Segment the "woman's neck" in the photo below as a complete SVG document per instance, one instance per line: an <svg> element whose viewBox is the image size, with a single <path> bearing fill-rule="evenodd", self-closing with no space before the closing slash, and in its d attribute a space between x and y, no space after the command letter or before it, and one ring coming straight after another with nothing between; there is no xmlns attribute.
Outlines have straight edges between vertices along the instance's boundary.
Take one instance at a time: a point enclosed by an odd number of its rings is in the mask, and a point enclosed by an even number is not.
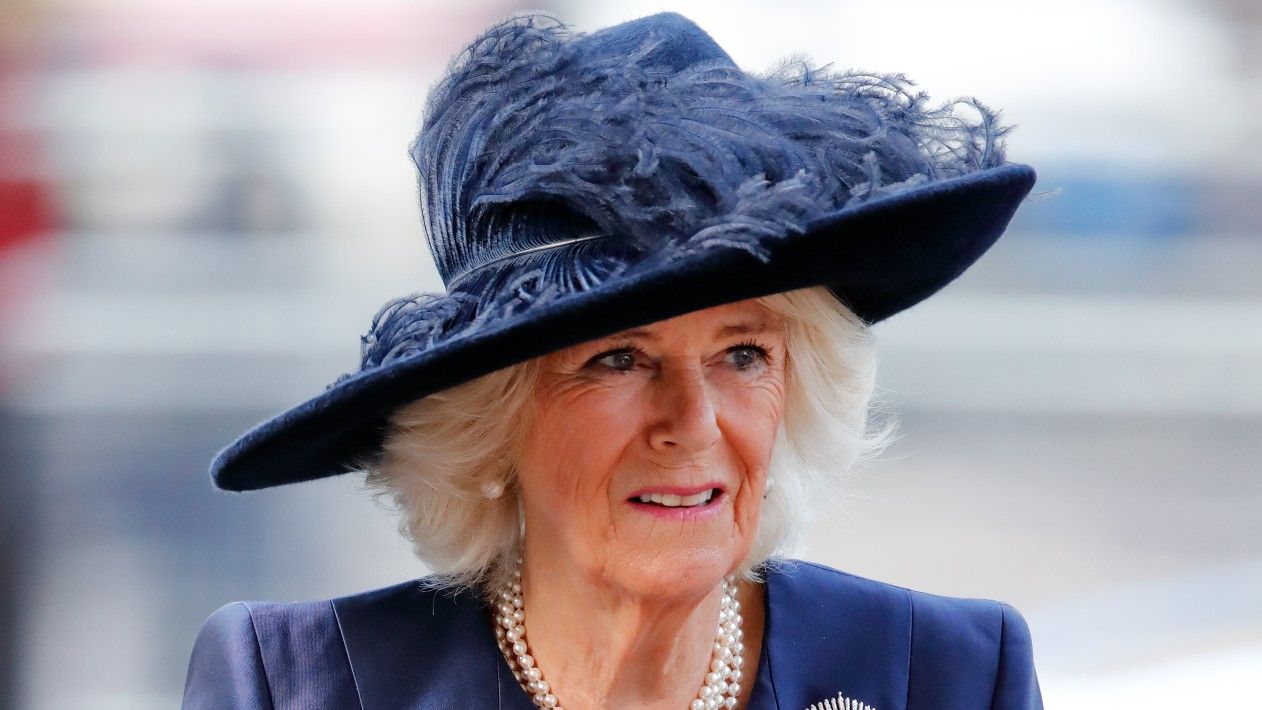
<svg viewBox="0 0 1262 710"><path fill-rule="evenodd" d="M689 707L708 672L719 614L722 591L718 580L707 590L638 596L573 575L547 569L548 563L532 566L528 562L522 580L527 643L536 662L564 707L571 709L626 707L672 710ZM740 707L744 707L751 687L762 636L762 586L741 582L738 595L746 621L744 625L745 658Z"/></svg>

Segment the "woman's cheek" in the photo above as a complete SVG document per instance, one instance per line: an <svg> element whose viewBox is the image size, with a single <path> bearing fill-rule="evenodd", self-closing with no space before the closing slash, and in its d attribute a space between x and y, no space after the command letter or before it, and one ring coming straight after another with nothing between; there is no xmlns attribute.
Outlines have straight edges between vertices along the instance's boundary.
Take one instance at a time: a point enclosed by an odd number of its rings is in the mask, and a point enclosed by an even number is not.
<svg viewBox="0 0 1262 710"><path fill-rule="evenodd" d="M746 538L752 537L751 525L756 524L757 518L757 496L755 492L755 482L747 476L739 482L730 499L731 511L731 534L734 541L739 539L739 543L743 546Z"/></svg>

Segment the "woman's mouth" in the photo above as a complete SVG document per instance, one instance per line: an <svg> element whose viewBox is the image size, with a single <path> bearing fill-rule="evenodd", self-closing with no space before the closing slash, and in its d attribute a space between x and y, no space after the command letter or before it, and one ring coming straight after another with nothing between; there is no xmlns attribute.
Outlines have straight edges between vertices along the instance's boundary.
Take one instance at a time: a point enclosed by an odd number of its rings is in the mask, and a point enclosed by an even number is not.
<svg viewBox="0 0 1262 710"><path fill-rule="evenodd" d="M650 493L642 494L635 499L642 503L652 503L668 507L692 507L708 503L717 492L717 489L711 488L692 495L684 496L671 493Z"/></svg>
<svg viewBox="0 0 1262 710"><path fill-rule="evenodd" d="M723 488L715 486L698 489L657 489L643 491L629 498L627 502L637 509L656 516L673 519L688 520L694 519L718 508L724 496Z"/></svg>

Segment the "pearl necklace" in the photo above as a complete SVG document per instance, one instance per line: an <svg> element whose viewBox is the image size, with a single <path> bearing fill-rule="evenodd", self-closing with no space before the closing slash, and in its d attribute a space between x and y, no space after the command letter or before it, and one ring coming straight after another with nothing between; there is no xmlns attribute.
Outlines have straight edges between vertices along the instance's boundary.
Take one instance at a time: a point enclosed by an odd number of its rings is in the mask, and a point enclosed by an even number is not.
<svg viewBox="0 0 1262 710"><path fill-rule="evenodd" d="M696 697L690 704L689 710L716 710L720 708L735 708L740 694L744 648L740 603L736 598L734 576L723 580L719 619L711 656L710 668ZM516 678L538 707L553 710L563 710L529 650L524 623L524 602L521 583L520 558L513 580L498 593L495 618L497 642Z"/></svg>

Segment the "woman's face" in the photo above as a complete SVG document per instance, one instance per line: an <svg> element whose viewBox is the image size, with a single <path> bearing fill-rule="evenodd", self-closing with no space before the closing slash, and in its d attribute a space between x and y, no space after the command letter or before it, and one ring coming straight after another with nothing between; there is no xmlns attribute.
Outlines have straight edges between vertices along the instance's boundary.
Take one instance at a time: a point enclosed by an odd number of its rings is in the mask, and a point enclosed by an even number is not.
<svg viewBox="0 0 1262 710"><path fill-rule="evenodd" d="M545 555L549 568L642 595L706 592L743 560L755 539L768 464L783 408L786 348L783 317L750 300L701 310L545 355L518 467L526 522L527 565Z"/></svg>

